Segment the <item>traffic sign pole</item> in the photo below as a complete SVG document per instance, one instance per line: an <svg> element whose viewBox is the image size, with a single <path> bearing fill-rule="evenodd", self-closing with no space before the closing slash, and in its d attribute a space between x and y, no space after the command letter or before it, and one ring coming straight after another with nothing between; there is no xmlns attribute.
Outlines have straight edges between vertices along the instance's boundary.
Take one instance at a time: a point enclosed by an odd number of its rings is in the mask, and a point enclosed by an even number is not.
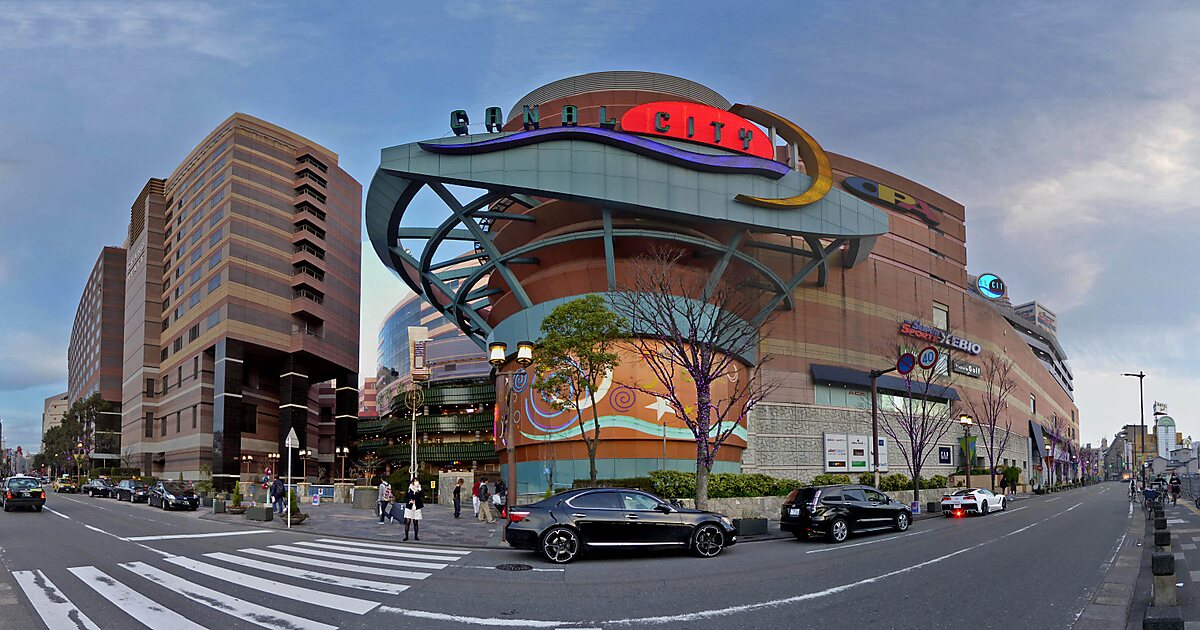
<svg viewBox="0 0 1200 630"><path fill-rule="evenodd" d="M291 427L285 442L288 450L288 481L292 482L292 450L298 446L298 437L295 431L294 427ZM290 530L291 510L291 493L287 488L285 483L285 491L287 494L287 509L285 516L286 527Z"/></svg>

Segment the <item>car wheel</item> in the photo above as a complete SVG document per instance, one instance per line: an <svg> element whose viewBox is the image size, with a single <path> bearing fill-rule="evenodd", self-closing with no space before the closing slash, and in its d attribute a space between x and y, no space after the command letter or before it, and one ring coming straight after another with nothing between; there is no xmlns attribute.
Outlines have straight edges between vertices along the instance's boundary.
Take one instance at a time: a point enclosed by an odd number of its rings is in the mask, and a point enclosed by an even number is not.
<svg viewBox="0 0 1200 630"><path fill-rule="evenodd" d="M568 527L558 526L552 528L545 533L542 539L541 550L544 557L553 563L564 564L572 561L578 556L581 546L581 542L576 532Z"/></svg>
<svg viewBox="0 0 1200 630"><path fill-rule="evenodd" d="M37 512L41 512L43 508L43 506L34 506L34 510Z"/></svg>
<svg viewBox="0 0 1200 630"><path fill-rule="evenodd" d="M805 532L795 531L797 532L792 532L794 537L798 540L804 540L807 538L807 534Z"/></svg>
<svg viewBox="0 0 1200 630"><path fill-rule="evenodd" d="M10 511L10 507L8 504L4 504L3 509L4 512L8 512Z"/></svg>
<svg viewBox="0 0 1200 630"><path fill-rule="evenodd" d="M830 523L827 535L829 542L838 543L844 542L848 538L849 530L848 524L846 520L842 518L836 518Z"/></svg>
<svg viewBox="0 0 1200 630"><path fill-rule="evenodd" d="M988 503L985 499L981 504L981 507L979 508L979 512L981 516L986 516L989 512L989 508Z"/></svg>
<svg viewBox="0 0 1200 630"><path fill-rule="evenodd" d="M1001 501L1000 505L1001 505L1000 511L1006 511L1007 507L1007 500L1002 498Z"/></svg>
<svg viewBox="0 0 1200 630"><path fill-rule="evenodd" d="M910 524L910 518L908 513L902 510L896 515L894 525L895 531L903 532L907 530Z"/></svg>
<svg viewBox="0 0 1200 630"><path fill-rule="evenodd" d="M163 511L167 511L168 507L165 501L160 501L160 506Z"/></svg>
<svg viewBox="0 0 1200 630"><path fill-rule="evenodd" d="M711 523L706 523L697 528L693 536L692 546L693 550L698 556L707 558L715 556L719 554L725 545L725 536L721 528L716 525Z"/></svg>

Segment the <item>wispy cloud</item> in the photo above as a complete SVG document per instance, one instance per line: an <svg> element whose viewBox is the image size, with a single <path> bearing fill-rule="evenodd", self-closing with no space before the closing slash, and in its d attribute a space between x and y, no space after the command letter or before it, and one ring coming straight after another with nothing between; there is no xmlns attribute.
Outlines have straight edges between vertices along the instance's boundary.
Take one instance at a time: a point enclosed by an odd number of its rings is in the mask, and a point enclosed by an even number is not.
<svg viewBox="0 0 1200 630"><path fill-rule="evenodd" d="M5 349L0 366L0 391L15 391L66 380L66 348L44 337L30 332L18 330L5 333Z"/></svg>
<svg viewBox="0 0 1200 630"><path fill-rule="evenodd" d="M195 2L179 3L149 2L97 2L77 3L40 2L6 4L0 14L0 49L119 49L140 50L163 49L185 50L205 56L245 65L260 53L268 49L270 39L254 32L254 22L215 5Z"/></svg>

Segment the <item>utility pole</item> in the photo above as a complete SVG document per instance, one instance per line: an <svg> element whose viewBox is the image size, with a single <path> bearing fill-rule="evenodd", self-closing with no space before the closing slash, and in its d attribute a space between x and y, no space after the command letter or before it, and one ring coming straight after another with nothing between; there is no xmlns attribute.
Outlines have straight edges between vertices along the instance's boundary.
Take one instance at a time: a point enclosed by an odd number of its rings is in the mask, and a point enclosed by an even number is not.
<svg viewBox="0 0 1200 630"><path fill-rule="evenodd" d="M1140 419L1140 445L1139 454L1134 457L1135 462L1145 458L1145 425L1144 402L1144 393L1143 382L1146 375L1142 370L1137 373L1123 373L1122 376L1131 377L1135 377L1139 379L1139 397ZM1146 470L1143 462L1139 465L1143 488L1146 484Z"/></svg>

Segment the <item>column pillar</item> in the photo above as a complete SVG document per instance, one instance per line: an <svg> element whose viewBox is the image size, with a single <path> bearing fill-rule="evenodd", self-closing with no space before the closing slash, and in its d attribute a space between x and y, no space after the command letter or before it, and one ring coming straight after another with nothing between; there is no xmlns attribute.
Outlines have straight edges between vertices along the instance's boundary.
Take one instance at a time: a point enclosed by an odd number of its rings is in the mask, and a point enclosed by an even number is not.
<svg viewBox="0 0 1200 630"><path fill-rule="evenodd" d="M341 447L350 447L357 434L359 394L358 389L358 375L354 373L346 373L337 377L336 386L334 415L335 423L335 449ZM350 461L357 453L351 453Z"/></svg>
<svg viewBox="0 0 1200 630"><path fill-rule="evenodd" d="M239 465L241 432L243 424L242 406L243 402L244 347L241 341L222 338L217 341L215 348L214 374L212 471L214 488L223 491L231 491L240 474Z"/></svg>
<svg viewBox="0 0 1200 630"><path fill-rule="evenodd" d="M302 474L303 467L297 452L307 447L308 409L308 394L310 386L310 379L306 364L294 355L290 355L284 362L280 372L279 391L280 402L277 445L280 456L277 474L286 475L288 451L285 442L290 430L294 428L298 438L298 446L292 450L292 472L294 477Z"/></svg>

